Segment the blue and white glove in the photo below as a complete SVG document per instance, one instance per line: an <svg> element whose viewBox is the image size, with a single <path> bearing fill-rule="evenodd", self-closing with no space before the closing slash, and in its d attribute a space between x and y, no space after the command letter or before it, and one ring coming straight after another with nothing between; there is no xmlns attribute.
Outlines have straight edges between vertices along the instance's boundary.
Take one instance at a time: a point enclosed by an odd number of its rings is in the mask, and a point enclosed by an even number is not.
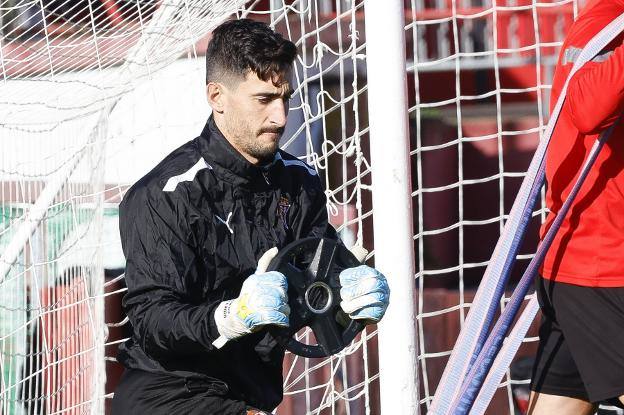
<svg viewBox="0 0 624 415"><path fill-rule="evenodd" d="M375 269L365 265L362 265L357 267L345 269L339 275L340 283L342 287L340 291L341 299L341 308L348 314L351 319L358 320L366 320L373 323L380 321L384 314L389 304L390 290L385 276Z"/></svg>
<svg viewBox="0 0 624 415"><path fill-rule="evenodd" d="M244 281L239 295L236 299L224 301L217 306L214 315L215 322L221 337L213 342L214 347L221 348L228 341L256 331L267 325L288 326L290 310L288 303L287 291L288 287L286 277L281 273L276 271L266 272L269 263L278 252L277 248L272 248L260 258L256 272Z"/></svg>

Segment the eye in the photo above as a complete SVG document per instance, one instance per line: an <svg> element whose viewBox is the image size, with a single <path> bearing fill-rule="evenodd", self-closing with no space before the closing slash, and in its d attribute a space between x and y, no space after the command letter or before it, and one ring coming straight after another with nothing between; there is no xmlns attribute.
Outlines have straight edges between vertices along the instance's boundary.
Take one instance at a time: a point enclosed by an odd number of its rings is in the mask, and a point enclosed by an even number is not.
<svg viewBox="0 0 624 415"><path fill-rule="evenodd" d="M271 98L264 96L260 96L262 97L258 97L258 101L263 104L266 104L270 102L271 100Z"/></svg>

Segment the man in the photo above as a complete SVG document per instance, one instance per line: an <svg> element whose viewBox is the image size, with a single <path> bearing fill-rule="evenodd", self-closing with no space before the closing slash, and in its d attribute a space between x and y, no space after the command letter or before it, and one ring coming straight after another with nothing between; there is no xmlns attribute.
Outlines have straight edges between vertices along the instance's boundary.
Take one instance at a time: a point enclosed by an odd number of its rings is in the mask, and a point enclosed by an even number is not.
<svg viewBox="0 0 624 415"><path fill-rule="evenodd" d="M291 89L290 78L297 47L263 24L245 19L226 22L214 30L206 55L207 96L213 112L200 136L177 149L128 190L120 206L120 226L123 249L127 259L126 276L128 292L122 301L133 328L131 338L120 347L119 359L127 368L114 396L113 414L259 414L274 409L282 399L282 362L284 351L263 327L289 325L287 278L279 272L266 272L267 265L278 249L297 239L312 236L337 238L334 229L328 224L325 195L316 171L277 147L284 128ZM384 276L372 268L362 266L341 272L342 308L354 319L379 322L388 304L389 290Z"/></svg>
<svg viewBox="0 0 624 415"><path fill-rule="evenodd" d="M599 402L605 401L615 405L624 403L624 258L622 251L624 240L624 122L618 121L624 109L624 48L621 35L591 61L585 64L570 80L564 105L547 154L546 175L548 186L546 198L550 213L542 230L545 233L573 187L583 162L599 135L616 122L618 123L583 185L560 229L544 261L541 278L537 281L538 297L542 311L539 346L532 377L530 414L592 414ZM594 0L588 4L570 29L562 48L553 83L551 103L555 103L580 51L598 32L624 11L624 3L620 0Z"/></svg>

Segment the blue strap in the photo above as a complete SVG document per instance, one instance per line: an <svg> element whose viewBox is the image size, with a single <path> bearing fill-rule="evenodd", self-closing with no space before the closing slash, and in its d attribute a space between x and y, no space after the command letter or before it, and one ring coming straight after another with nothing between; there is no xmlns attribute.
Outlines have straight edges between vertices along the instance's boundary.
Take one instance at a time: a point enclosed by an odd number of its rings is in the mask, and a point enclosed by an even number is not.
<svg viewBox="0 0 624 415"><path fill-rule="evenodd" d="M453 404L451 408L451 414L466 414L470 410L488 372L501 346L506 334L515 318L547 252L553 241L555 236L604 144L608 140L619 119L607 130L601 136L594 144L577 180L570 193L547 232L519 282L502 314L484 345L461 388L459 397Z"/></svg>
<svg viewBox="0 0 624 415"><path fill-rule="evenodd" d="M460 391L462 383L477 358L487 337L487 333L501 297L530 219L534 205L544 181L544 160L547 148L563 105L569 81L574 73L595 56L624 29L624 13L608 25L586 45L578 57L561 92L543 136L532 160L510 213L503 232L497 244L476 295L471 308L438 387L430 412L437 415L449 414L452 405L461 395ZM470 360L465 358L471 356Z"/></svg>

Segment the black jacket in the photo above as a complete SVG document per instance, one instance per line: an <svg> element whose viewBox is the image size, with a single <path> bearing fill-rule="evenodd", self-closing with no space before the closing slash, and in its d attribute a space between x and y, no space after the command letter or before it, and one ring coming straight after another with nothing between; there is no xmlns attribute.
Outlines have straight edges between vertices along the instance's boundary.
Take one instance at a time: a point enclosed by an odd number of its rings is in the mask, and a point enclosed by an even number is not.
<svg viewBox="0 0 624 415"><path fill-rule="evenodd" d="M272 163L264 167L254 166L232 147L220 132L211 117L200 136L174 151L129 189L120 205L120 230L123 249L127 261L125 277L128 289L122 303L132 325L132 337L120 346L119 361L127 367L190 378L199 377L227 385L227 395L267 411L278 405L282 398L282 368L283 350L264 330L229 342L219 351L212 343L219 335L212 315L219 302L237 297L243 281L254 272L259 257L274 245L280 248L297 239L309 236L336 236L327 222L326 199L318 176L313 169L296 158L280 150Z"/></svg>

